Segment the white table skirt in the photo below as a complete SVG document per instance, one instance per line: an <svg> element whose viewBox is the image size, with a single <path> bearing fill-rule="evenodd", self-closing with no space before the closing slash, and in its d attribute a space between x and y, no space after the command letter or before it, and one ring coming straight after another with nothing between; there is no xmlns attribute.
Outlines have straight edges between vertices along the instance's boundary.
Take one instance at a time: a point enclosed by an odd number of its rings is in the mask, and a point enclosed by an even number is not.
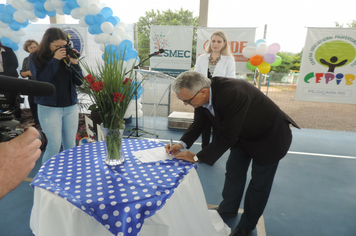
<svg viewBox="0 0 356 236"><path fill-rule="evenodd" d="M186 236L226 236L230 234L231 230L223 221L216 211L207 209L207 205L201 184L196 171L193 167L189 174L184 178L171 197L161 209L154 215L146 219L138 236L175 236L179 235ZM30 225L33 232L36 236L111 236L113 235L101 224L89 215L59 196L39 187L35 187L34 199L34 203L31 214Z"/></svg>

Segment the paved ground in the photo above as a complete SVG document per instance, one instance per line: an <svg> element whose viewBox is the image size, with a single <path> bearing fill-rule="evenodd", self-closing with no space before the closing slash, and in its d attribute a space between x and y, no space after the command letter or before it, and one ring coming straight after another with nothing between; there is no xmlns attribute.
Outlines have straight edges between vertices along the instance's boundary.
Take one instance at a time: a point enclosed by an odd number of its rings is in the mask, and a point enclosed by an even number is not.
<svg viewBox="0 0 356 236"><path fill-rule="evenodd" d="M296 86L270 86L268 89L268 96L284 111L293 119L294 119L301 128L344 131L356 132L356 104L321 103L317 102L313 102L295 101L294 98ZM190 106L186 106L177 98L173 91L171 95L170 113L176 111L193 112L193 108ZM29 126L29 124L33 122L30 111L29 109L23 109L21 124L22 127ZM80 126L84 123L83 114L80 115ZM266 94L267 88L262 86L262 91Z"/></svg>
<svg viewBox="0 0 356 236"><path fill-rule="evenodd" d="M270 86L268 90L268 96L302 128L344 131L356 132L356 104L351 104L325 103L297 101L294 100L296 86ZM171 111L178 111L193 112L193 108L189 106L185 106L181 101L177 99L175 94L172 91L171 102ZM268 88L262 87L262 91L266 93Z"/></svg>

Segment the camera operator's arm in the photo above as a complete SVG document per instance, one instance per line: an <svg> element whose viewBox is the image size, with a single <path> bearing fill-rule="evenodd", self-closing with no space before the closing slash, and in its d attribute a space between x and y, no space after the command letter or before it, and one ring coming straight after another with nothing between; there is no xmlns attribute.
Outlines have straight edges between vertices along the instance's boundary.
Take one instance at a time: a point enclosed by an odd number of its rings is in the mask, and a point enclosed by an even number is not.
<svg viewBox="0 0 356 236"><path fill-rule="evenodd" d="M26 131L22 134L15 138L7 142L0 143L0 199L6 195L9 192L16 188L27 176L33 168L37 159L40 157L41 152L39 148L41 144L41 140L37 139L38 133L36 129L31 127Z"/></svg>

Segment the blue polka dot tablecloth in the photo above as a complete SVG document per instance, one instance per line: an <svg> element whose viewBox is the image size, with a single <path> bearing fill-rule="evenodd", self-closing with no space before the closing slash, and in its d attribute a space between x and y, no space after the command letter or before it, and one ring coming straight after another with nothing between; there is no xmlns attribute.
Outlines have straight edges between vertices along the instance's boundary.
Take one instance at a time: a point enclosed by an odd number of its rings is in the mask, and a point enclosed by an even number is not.
<svg viewBox="0 0 356 236"><path fill-rule="evenodd" d="M138 235L145 219L155 214L171 196L181 181L191 168L196 168L196 165L185 161L175 159L148 163L142 163L130 152L165 146L160 142L138 139L123 139L122 150L126 161L120 166L109 166L104 163L105 151L105 141L78 146L58 154L44 164L30 185L45 189L65 199L94 218L108 229L114 235L123 236Z"/></svg>

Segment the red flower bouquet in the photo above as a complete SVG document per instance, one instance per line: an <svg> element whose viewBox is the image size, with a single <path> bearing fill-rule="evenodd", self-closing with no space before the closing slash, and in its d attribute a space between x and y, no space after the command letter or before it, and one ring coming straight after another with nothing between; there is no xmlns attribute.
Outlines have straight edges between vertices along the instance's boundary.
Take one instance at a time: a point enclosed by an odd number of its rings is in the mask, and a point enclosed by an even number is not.
<svg viewBox="0 0 356 236"><path fill-rule="evenodd" d="M83 71L88 75L82 78L83 84L81 89L84 93L88 94L93 104L91 108L97 111L102 121L102 130L105 138L107 149L107 163L110 165L122 164L121 144L122 134L125 122L123 118L132 99L137 90L140 88L142 81L137 81L136 77L133 76L133 71L134 64L130 69L130 73L128 73L123 58L119 60L115 53L111 53L110 51L105 51L104 56L104 62L98 62L96 67L92 68L83 60L80 61Z"/></svg>
<svg viewBox="0 0 356 236"><path fill-rule="evenodd" d="M142 81L137 81L133 74L133 69L127 74L124 60L119 60L115 53L111 53L109 50L104 53L104 62L98 62L96 68L92 68L83 60L81 60L80 64L84 72L88 73L83 79L82 77L83 83L82 91L89 95L90 99L91 99L95 109L99 114L103 122L103 126L106 128L115 129L124 129L124 120L123 118L132 99L136 91L140 88Z"/></svg>

